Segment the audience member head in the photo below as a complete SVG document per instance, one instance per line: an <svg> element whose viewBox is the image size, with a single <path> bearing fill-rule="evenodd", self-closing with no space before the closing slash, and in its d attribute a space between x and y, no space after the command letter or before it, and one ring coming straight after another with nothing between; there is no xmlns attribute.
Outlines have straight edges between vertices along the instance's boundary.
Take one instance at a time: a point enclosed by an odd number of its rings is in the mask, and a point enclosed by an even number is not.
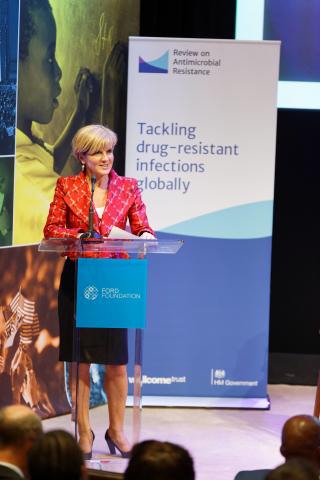
<svg viewBox="0 0 320 480"><path fill-rule="evenodd" d="M319 480L319 473L317 468L314 463L313 463L301 458L292 458L284 463L273 470L266 476L266 480Z"/></svg>
<svg viewBox="0 0 320 480"><path fill-rule="evenodd" d="M153 440L148 440L137 444L133 447L130 460L124 475L124 480L188 480L194 480L195 476L193 462L192 458L186 449L173 443Z"/></svg>
<svg viewBox="0 0 320 480"><path fill-rule="evenodd" d="M33 445L28 454L28 471L31 480L78 480L86 478L86 473L82 451L73 436L68 432L61 430L55 430L44 433Z"/></svg>
<svg viewBox="0 0 320 480"><path fill-rule="evenodd" d="M10 463L17 466L26 474L26 457L28 451L36 440L42 436L42 427L40 418L28 407L20 405L12 405L0 409L0 461Z"/></svg>
<svg viewBox="0 0 320 480"><path fill-rule="evenodd" d="M298 415L292 417L285 422L282 431L282 441L280 449L281 453L285 458L287 460L291 458L298 457L306 459L316 463L319 468L320 466L320 421L315 417L307 415Z"/></svg>

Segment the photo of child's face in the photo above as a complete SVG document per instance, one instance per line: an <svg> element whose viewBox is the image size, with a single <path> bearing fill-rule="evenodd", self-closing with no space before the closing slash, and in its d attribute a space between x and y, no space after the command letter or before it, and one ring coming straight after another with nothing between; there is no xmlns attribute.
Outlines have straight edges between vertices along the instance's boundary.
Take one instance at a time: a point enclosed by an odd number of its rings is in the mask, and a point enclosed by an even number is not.
<svg viewBox="0 0 320 480"><path fill-rule="evenodd" d="M54 19L51 13L42 9L38 9L33 12L33 20L35 28L35 32L30 40L28 48L28 57L19 62L18 108L20 120L27 121L34 121L43 124L49 123L58 104L57 98L61 91L59 83L61 76L61 70L55 58L56 36L56 27Z"/></svg>

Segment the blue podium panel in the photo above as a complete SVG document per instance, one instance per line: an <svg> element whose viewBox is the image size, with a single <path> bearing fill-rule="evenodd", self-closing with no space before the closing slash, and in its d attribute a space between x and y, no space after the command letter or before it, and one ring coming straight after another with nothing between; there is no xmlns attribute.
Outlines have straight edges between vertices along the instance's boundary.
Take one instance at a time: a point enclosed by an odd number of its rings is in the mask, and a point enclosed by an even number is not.
<svg viewBox="0 0 320 480"><path fill-rule="evenodd" d="M76 328L145 328L146 315L147 259L129 259L78 258L77 284L76 323Z"/></svg>

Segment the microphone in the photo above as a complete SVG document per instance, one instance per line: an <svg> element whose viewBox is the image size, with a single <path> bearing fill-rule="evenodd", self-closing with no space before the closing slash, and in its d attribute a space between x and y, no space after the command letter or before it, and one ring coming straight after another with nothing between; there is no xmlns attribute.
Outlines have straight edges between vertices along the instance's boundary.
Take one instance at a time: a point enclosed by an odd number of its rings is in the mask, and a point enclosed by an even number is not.
<svg viewBox="0 0 320 480"><path fill-rule="evenodd" d="M96 180L96 176L92 174L91 179L91 194L89 210L88 225L89 223L89 232L92 232L93 230L93 217L94 213L93 202L93 197Z"/></svg>
<svg viewBox="0 0 320 480"><path fill-rule="evenodd" d="M89 209L88 220L88 225L89 227L87 232L83 233L80 237L80 239L101 239L103 235L101 235L93 229L94 205L93 207L93 197L95 186L96 180L96 176L92 174L91 179L91 193Z"/></svg>

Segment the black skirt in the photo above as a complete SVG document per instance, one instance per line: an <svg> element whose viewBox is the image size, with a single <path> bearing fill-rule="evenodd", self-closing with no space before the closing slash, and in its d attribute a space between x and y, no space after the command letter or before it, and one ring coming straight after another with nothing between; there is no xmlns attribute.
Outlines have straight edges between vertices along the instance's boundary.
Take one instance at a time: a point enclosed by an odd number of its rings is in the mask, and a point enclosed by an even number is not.
<svg viewBox="0 0 320 480"><path fill-rule="evenodd" d="M58 307L60 331L60 343L59 360L69 362L74 361L78 361L82 363L93 363L109 365L124 365L128 363L128 348L127 329L118 328L85 328L77 329L78 333L78 339L75 333L74 305L75 295L75 262L67 258L62 272L58 296Z"/></svg>

